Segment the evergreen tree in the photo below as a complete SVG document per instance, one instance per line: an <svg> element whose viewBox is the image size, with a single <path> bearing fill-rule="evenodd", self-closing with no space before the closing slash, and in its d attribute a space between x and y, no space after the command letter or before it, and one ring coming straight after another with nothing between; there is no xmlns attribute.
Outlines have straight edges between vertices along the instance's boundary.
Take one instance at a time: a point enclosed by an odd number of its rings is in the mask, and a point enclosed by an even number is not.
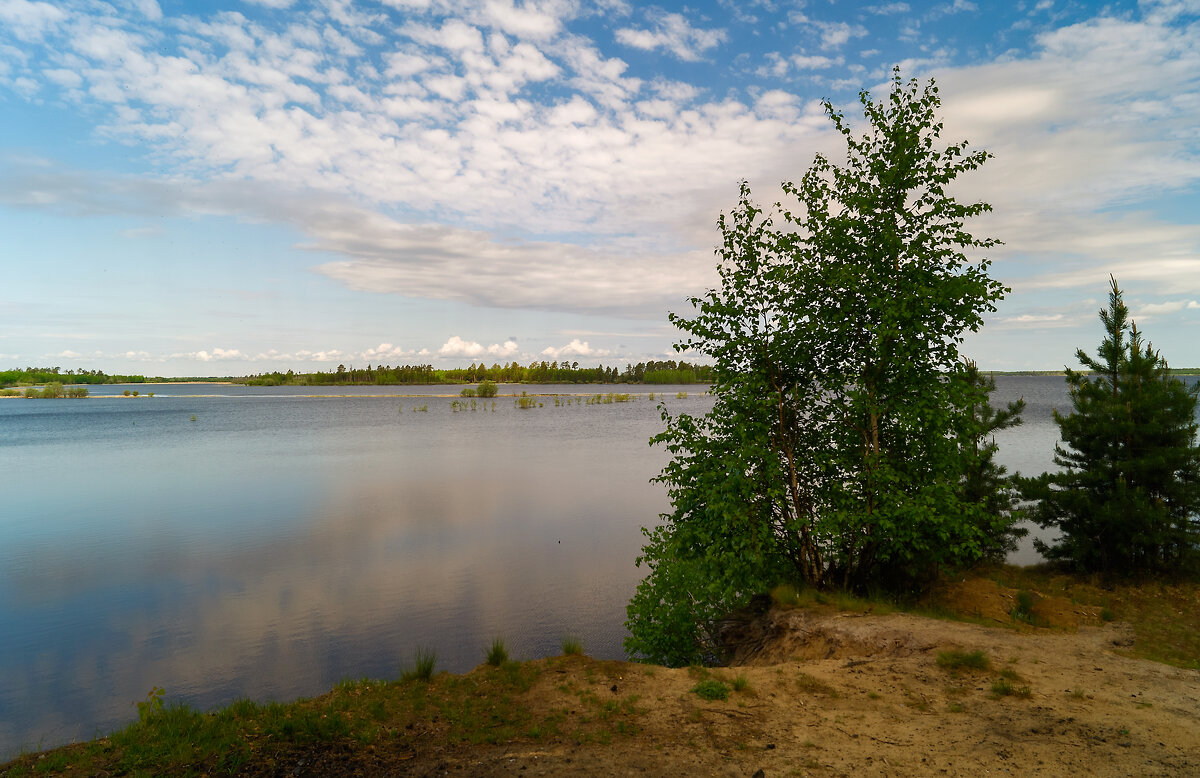
<svg viewBox="0 0 1200 778"><path fill-rule="evenodd" d="M1001 531L992 533L991 542L985 547L983 556L1001 562L1008 552L1017 550L1017 539L1026 535L1029 531L1015 525L1014 518L1019 496L1016 478L1008 474L1005 468L995 462L994 456L998 448L994 438L996 432L1023 424L1021 416L1025 407L1024 398L1009 403L998 411L989 403L989 396L995 389L995 379L980 373L974 361L966 360L962 379L974 393L968 404L963 427L956 436L964 448L961 459L963 467L962 496L964 503L982 507L985 527L1000 527Z"/></svg>
<svg viewBox="0 0 1200 778"><path fill-rule="evenodd" d="M1108 308L1099 312L1106 334L1094 359L1081 349L1075 354L1088 373L1067 369L1073 413L1055 415L1063 443L1056 446L1054 462L1063 470L1022 481L1023 496L1036 502L1029 516L1042 527L1058 529L1061 535L1053 544L1035 541L1038 550L1052 560L1066 560L1078 570L1123 576L1195 568L1200 557L1200 450L1197 446L1197 385L1190 388L1171 376L1166 362L1131 321L1116 281L1112 279Z"/></svg>

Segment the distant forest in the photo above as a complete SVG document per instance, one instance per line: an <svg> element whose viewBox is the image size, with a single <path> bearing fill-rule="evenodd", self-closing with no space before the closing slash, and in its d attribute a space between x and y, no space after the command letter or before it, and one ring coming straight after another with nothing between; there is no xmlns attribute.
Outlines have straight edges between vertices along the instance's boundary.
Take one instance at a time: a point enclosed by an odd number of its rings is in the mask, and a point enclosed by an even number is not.
<svg viewBox="0 0 1200 778"><path fill-rule="evenodd" d="M430 365L400 366L369 366L362 370L339 365L336 371L307 373L274 372L233 380L250 385L382 385L475 383L485 380L501 383L572 383L690 384L711 382L712 367L672 361L655 361L626 365L623 371L613 367L580 367L578 362L537 362L524 366L514 361L506 365L478 363L466 368L436 369Z"/></svg>
<svg viewBox="0 0 1200 778"><path fill-rule="evenodd" d="M713 367L672 361L652 361L625 366L624 371L613 367L580 367L578 362L541 362L523 366L517 363L486 365L482 363L456 369L437 369L429 365L403 366L378 366L359 369L342 365L330 372L297 373L293 371L266 373L242 377L203 377L171 378L110 374L95 370L30 367L0 371L0 387L39 385L57 381L65 385L80 384L168 383L185 381L228 382L251 385L367 385L462 384L490 380L497 383L596 383L675 384L711 383ZM1061 371L1013 371L989 373L993 375L1062 375ZM1169 370L1174 375L1200 375L1200 368L1179 368Z"/></svg>
<svg viewBox="0 0 1200 778"><path fill-rule="evenodd" d="M109 384L144 383L148 381L143 375L110 375L98 370L63 370L59 367L49 367L43 368L27 367L23 369L0 371L0 387L7 387L17 385L39 385L51 382L57 382L65 385L72 384L86 384L90 385Z"/></svg>

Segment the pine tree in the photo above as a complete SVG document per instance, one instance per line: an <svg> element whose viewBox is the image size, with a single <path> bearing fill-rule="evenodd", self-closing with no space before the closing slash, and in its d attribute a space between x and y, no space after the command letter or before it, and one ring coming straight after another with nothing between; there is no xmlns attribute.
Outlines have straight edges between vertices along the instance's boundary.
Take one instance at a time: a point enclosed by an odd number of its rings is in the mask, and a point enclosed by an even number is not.
<svg viewBox="0 0 1200 778"><path fill-rule="evenodd" d="M1017 539L1026 535L1029 531L1012 523L1019 497L1014 476L1008 474L1005 467L996 463L994 458L998 448L994 436L996 432L1021 425L1025 402L1023 398L1009 403L1002 409L995 409L988 400L996 387L994 378L981 374L974 360L965 360L961 380L972 395L964 405L968 408L963 427L956 436L961 442L963 470L961 483L962 499L965 504L982 506L985 532L992 541L984 550L984 556L997 563L1017 547Z"/></svg>
<svg viewBox="0 0 1200 778"><path fill-rule="evenodd" d="M1044 528L1056 528L1062 535L1053 545L1035 541L1038 550L1052 560L1065 560L1081 571L1123 575L1169 572L1196 566L1200 556L1200 449L1197 445L1197 385L1190 388L1171 376L1166 362L1131 321L1116 281L1112 279L1108 308L1099 312L1106 334L1095 359L1079 349L1076 357L1091 374L1066 370L1074 411L1067 416L1054 412L1063 443L1056 447L1054 462L1063 470L1022 481L1024 497L1037 501L1029 516Z"/></svg>

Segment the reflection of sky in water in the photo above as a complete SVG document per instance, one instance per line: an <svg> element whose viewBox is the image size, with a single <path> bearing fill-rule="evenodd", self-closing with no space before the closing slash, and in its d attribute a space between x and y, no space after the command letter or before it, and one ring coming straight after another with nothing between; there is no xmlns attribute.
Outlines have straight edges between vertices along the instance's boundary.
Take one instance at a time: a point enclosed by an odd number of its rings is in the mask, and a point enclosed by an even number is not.
<svg viewBox="0 0 1200 778"><path fill-rule="evenodd" d="M0 513L0 755L20 746L49 745L116 727L135 716L132 704L157 683L176 698L206 708L243 696L281 699L321 693L345 676L393 677L419 646L436 650L442 668L462 671L481 662L483 645L502 635L517 657L557 653L563 634L578 633L593 656L620 657L625 604L642 572L632 565L642 541L639 529L667 508L664 489L648 482L666 462L666 452L646 444L662 423L645 396L635 403L519 411L504 397L476 412L451 413L449 399L272 397L114 399L73 402L0 401L0 446L5 451L3 509ZM1049 408L1069 405L1061 377L999 378L997 400L1027 398L1026 424L999 436L1001 464L1029 475L1050 467L1057 432ZM671 389L669 404L701 413L710 402L696 396L677 402ZM1027 542L1017 561L1035 561Z"/></svg>
<svg viewBox="0 0 1200 778"><path fill-rule="evenodd" d="M261 699L321 693L343 676L394 676L418 646L437 650L440 666L461 671L479 663L485 643L502 634L517 656L556 653L562 634L578 633L595 656L619 656L625 604L641 572L632 565L641 543L639 528L667 508L663 487L647 483L665 461L665 453L646 444L662 422L644 396L638 403L518 411L503 397L492 411L450 413L450 400L166 398L43 403L8 401L0 408L0 443L7 451L4 517L0 524L0 750L87 737L132 718L132 704L157 683L171 696L206 708L243 695ZM706 402L694 396L685 403L702 411ZM428 413L414 413L411 406L428 403Z"/></svg>

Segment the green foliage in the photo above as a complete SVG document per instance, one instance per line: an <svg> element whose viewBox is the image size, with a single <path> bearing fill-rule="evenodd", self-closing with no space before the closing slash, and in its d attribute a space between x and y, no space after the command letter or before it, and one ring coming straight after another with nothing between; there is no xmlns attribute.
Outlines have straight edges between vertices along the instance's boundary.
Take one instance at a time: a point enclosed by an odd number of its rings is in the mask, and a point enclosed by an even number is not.
<svg viewBox="0 0 1200 778"><path fill-rule="evenodd" d="M44 368L28 367L22 370L17 369L0 371L0 386L25 385L33 384L44 385L50 382L55 382L65 385L87 385L123 383L145 383L146 377L139 375L130 376L120 375L109 375L97 370L93 371L68 369L64 371L59 367L48 367Z"/></svg>
<svg viewBox="0 0 1200 778"><path fill-rule="evenodd" d="M414 680L425 682L430 681L433 677L436 665L436 653L430 649L417 648L413 667L403 671L401 675L401 681L406 682Z"/></svg>
<svg viewBox="0 0 1200 778"><path fill-rule="evenodd" d="M145 723L154 717L161 714L165 708L164 703L165 689L154 685L144 700L136 702L139 722Z"/></svg>
<svg viewBox="0 0 1200 778"><path fill-rule="evenodd" d="M705 679L690 690L704 699L712 701L721 700L726 700L730 690L728 686L722 682L714 679Z"/></svg>
<svg viewBox="0 0 1200 778"><path fill-rule="evenodd" d="M499 667L509 660L509 654L502 638L497 637L493 639L490 647L485 651L486 663L492 666Z"/></svg>
<svg viewBox="0 0 1200 778"><path fill-rule="evenodd" d="M1016 595L1016 602L1010 613L1013 619L1027 623L1032 624L1034 620L1033 608L1034 604L1034 597L1033 593L1027 590L1019 590Z"/></svg>
<svg viewBox="0 0 1200 778"><path fill-rule="evenodd" d="M945 191L958 174L978 168L989 156L960 143L938 148L937 89L902 82L897 72L888 98L880 104L860 94L870 131L858 139L830 103L825 109L847 145L847 164L838 167L819 154L799 185L783 185L800 207L781 211L783 228L753 203L745 183L736 209L720 218L719 287L693 300L694 318L671 313L670 320L687 335L676 347L713 358L713 410L703 418L663 413L666 430L655 438L673 457L659 478L668 488L674 509L649 536L640 559L651 569L627 608L627 652L667 664L716 659L715 622L759 593L787 580L822 588L907 590L918 587L942 566L967 564L1002 551L1011 540L1011 496L996 495L1005 475L991 462L987 437L997 428L1014 423L1019 407L998 414L987 407L987 385L959 356L958 345L1007 290L987 276L987 260L972 264L963 253L996 245L967 233L964 220L991 209L985 203L961 204Z"/></svg>
<svg viewBox="0 0 1200 778"><path fill-rule="evenodd" d="M968 652L955 649L937 653L937 662L939 667L949 670L969 669L980 670L989 670L991 661L983 651L977 650Z"/></svg>
<svg viewBox="0 0 1200 778"><path fill-rule="evenodd" d="M1165 361L1129 319L1116 279L1110 281L1109 307L1099 312L1106 333L1094 359L1080 348L1075 356L1092 375L1067 369L1073 411L1066 415L1054 412L1063 443L1056 446L1054 461L1062 470L1022 481L1023 495L1036 503L1029 516L1042 526L1057 529L1060 537L1052 544L1034 541L1039 551L1051 559L1068 561L1076 570L1114 575L1130 575L1200 569L1200 449L1197 445L1196 411L1199 386L1188 388L1170 373Z"/></svg>
<svg viewBox="0 0 1200 778"><path fill-rule="evenodd" d="M460 396L465 397L476 397L476 390L472 388L465 388L460 391Z"/></svg>
<svg viewBox="0 0 1200 778"><path fill-rule="evenodd" d="M484 380L479 383L475 393L481 398L492 398L496 396L498 389L496 384L489 380Z"/></svg>

